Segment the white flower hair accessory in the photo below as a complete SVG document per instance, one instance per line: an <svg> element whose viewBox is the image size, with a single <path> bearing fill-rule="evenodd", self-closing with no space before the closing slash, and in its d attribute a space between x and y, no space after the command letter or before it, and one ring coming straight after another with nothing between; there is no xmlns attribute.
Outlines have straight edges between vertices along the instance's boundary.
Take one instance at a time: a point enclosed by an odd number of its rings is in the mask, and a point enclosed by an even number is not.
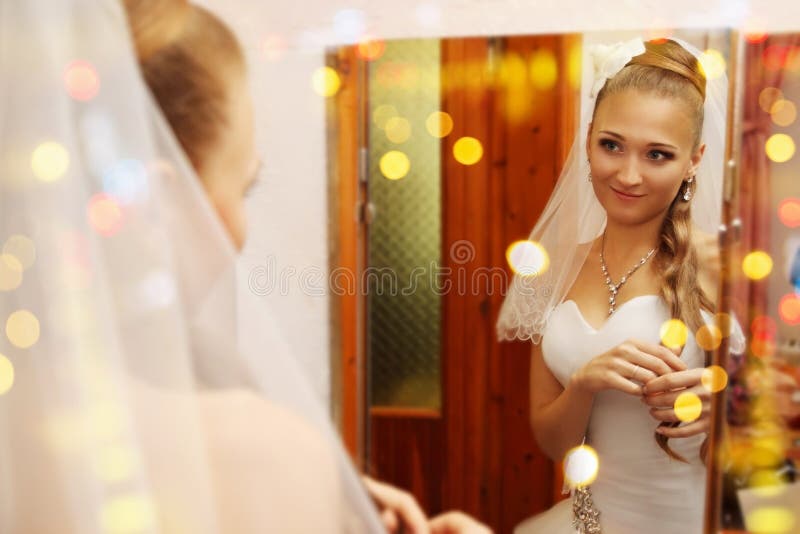
<svg viewBox="0 0 800 534"><path fill-rule="evenodd" d="M607 80L617 74L632 58L645 52L645 46L642 38L635 38L628 41L609 45L596 44L591 46L588 51L593 60L594 70L594 80L590 95L591 98L595 98L602 88Z"/></svg>

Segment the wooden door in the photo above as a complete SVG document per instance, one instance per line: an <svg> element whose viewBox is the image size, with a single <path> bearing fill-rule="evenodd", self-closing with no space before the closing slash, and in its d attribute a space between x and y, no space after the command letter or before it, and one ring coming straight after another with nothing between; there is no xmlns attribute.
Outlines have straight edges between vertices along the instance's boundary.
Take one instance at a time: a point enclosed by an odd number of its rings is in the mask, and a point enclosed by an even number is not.
<svg viewBox="0 0 800 534"><path fill-rule="evenodd" d="M376 477L412 491L430 514L449 509L462 509L492 526L498 532L510 532L519 521L552 505L561 486L556 467L537 448L529 427L529 343L497 343L494 326L510 276L505 258L506 247L514 241L526 238L548 199L569 149L575 129L578 104L573 59L579 40L576 36L522 36L502 38L461 38L440 40L441 110L453 117L453 131L441 141L441 263L450 289L441 295L441 404L434 409L387 406L342 407L342 413L362 412L366 423L364 448L350 447L354 455ZM340 321L338 340L342 390L363 391L352 365L365 355L354 352L368 334L366 325ZM343 109L359 109L355 102L366 102L366 90L355 96L346 73L338 101L339 130L357 124L370 124L370 120L353 121ZM453 157L454 144L464 136L479 140L484 154L476 164L464 165ZM350 162L351 173L355 173L354 155L367 147L353 144L358 136L340 134L334 157ZM365 220L342 223L333 232L334 241L349 242L345 236L358 235ZM345 73L357 72L358 57L351 51L340 52L334 66ZM358 442L358 425L350 417L341 428L349 445ZM353 196L341 195L333 207L341 214L354 213ZM340 191L353 191L342 183L358 183L358 176L337 176ZM362 296L351 296L351 308L340 300L337 309L348 310L364 303ZM353 396L343 395L340 402L353 402ZM338 163L339 170L349 168L347 163Z"/></svg>

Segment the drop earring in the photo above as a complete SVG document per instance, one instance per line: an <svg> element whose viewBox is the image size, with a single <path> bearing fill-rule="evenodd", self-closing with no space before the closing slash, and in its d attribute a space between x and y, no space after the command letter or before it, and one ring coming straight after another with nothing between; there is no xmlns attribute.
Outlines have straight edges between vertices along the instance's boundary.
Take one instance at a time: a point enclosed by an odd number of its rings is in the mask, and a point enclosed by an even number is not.
<svg viewBox="0 0 800 534"><path fill-rule="evenodd" d="M691 186L694 180L694 176L691 177L686 180L686 184L683 196L683 200L686 202L690 201L693 195L693 192Z"/></svg>

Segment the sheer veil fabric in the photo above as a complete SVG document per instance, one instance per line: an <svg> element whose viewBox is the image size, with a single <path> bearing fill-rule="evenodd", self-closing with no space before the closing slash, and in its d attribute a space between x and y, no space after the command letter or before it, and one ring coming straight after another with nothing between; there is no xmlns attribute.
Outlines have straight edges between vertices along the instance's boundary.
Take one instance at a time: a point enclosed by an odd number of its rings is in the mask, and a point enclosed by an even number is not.
<svg viewBox="0 0 800 534"><path fill-rule="evenodd" d="M0 242L7 244L0 259L1 375L8 387L0 397L0 532L156 533L165 532L383 532L381 523L327 415L297 369L268 309L250 293L236 291L235 251L203 192L195 174L143 82L134 53L123 8L117 0L30 0L0 3ZM251 314L246 329L237 321L237 312Z"/></svg>
<svg viewBox="0 0 800 534"><path fill-rule="evenodd" d="M597 200L588 179L589 169L585 148L585 141L595 102L593 94L590 106L583 111L580 124L567 159L551 196L529 237L545 249L550 265L534 274L527 273L516 274L501 309L496 327L499 340L531 340L538 342L552 310L560 303L575 280L587 256L593 241L602 234L606 223L605 211ZM708 74L707 79L702 142L706 144L706 149L695 179L696 187L692 201L692 220L694 225L704 232L716 235L720 224L722 199L724 147L728 82L725 74L717 74L703 52L681 39L672 38L696 57ZM528 253L517 261L535 271L542 263L532 247ZM593 93L599 88L584 88ZM631 42L619 44L630 48ZM624 61L616 66L622 69Z"/></svg>

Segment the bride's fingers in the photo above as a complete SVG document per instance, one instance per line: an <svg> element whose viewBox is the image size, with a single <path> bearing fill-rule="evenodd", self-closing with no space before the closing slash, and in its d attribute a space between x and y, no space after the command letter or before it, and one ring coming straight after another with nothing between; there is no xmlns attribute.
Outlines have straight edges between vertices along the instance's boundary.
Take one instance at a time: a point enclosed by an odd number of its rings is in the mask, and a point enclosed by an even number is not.
<svg viewBox="0 0 800 534"><path fill-rule="evenodd" d="M696 368L690 370L673 372L659 377L646 383L643 389L646 395L662 393L671 391L680 388L688 388L696 386L701 383L701 379L704 368Z"/></svg>
<svg viewBox="0 0 800 534"><path fill-rule="evenodd" d="M631 364L630 370L637 365L653 374L650 379L674 371L666 363L657 357L639 350L635 345L622 345L622 352L617 358ZM639 381L646 381L640 377Z"/></svg>
<svg viewBox="0 0 800 534"><path fill-rule="evenodd" d="M669 366L673 371L682 371L687 369L686 363L682 360L672 351L662 345L658 345L631 339L630 342L640 351L653 356L661 360Z"/></svg>
<svg viewBox="0 0 800 534"><path fill-rule="evenodd" d="M653 394L647 389L645 384L644 391L643 402L651 407L658 408L662 408L673 407L678 397L685 393L691 393L697 396L704 406L710 403L710 395L708 391L702 388L698 388L680 389L673 391L662 393Z"/></svg>
<svg viewBox="0 0 800 534"><path fill-rule="evenodd" d="M665 436L671 438L680 438L687 437L707 432L709 428L709 418L701 418L691 423L673 428L667 427L658 427L656 431Z"/></svg>
<svg viewBox="0 0 800 534"><path fill-rule="evenodd" d="M658 408L652 408L648 411L652 417L660 421L671 422L677 422L682 421L678 417L673 407L662 407ZM701 408L701 412L697 420L709 414L710 412L710 407L708 403L704 403Z"/></svg>
<svg viewBox="0 0 800 534"><path fill-rule="evenodd" d="M607 379L607 381L609 388L618 390L638 397L642 397L641 386L633 382L628 379L622 374L615 372L609 372Z"/></svg>
<svg viewBox="0 0 800 534"><path fill-rule="evenodd" d="M620 370L621 374L632 381L643 383L645 383L658 377L658 375L652 371L638 364L635 364L631 362L626 362L623 369Z"/></svg>

